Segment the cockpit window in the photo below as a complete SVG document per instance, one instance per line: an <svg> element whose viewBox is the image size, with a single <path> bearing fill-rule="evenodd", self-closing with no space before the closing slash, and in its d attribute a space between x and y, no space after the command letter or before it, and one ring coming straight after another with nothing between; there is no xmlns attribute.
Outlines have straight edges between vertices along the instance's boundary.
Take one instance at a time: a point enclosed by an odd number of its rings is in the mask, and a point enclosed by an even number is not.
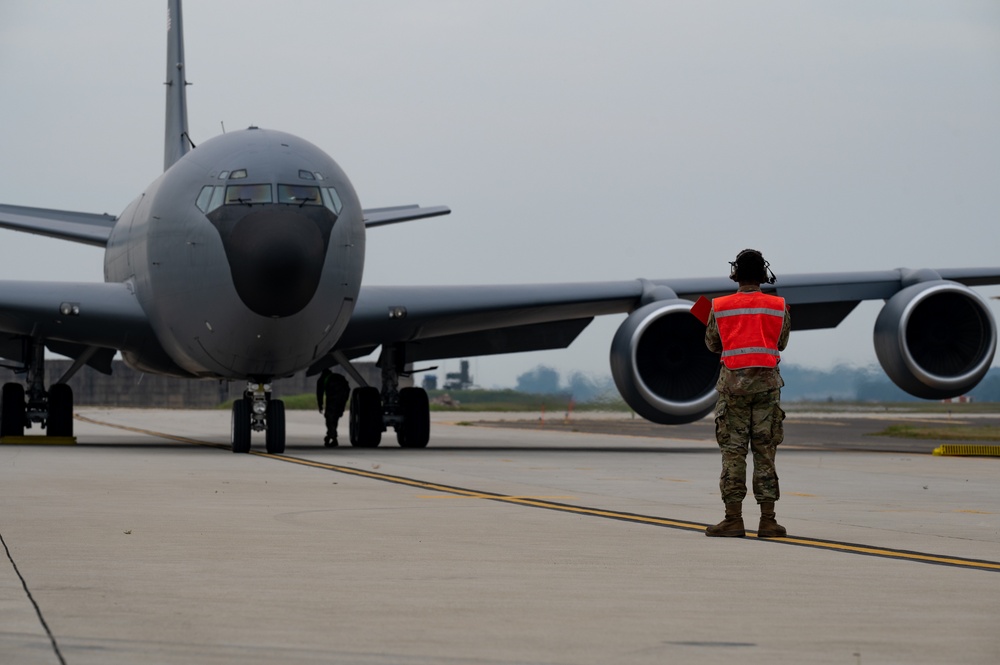
<svg viewBox="0 0 1000 665"><path fill-rule="evenodd" d="M230 179L240 179L247 178L247 173L246 169L239 169L231 172Z"/></svg>
<svg viewBox="0 0 1000 665"><path fill-rule="evenodd" d="M342 209L342 202L336 190L331 187L322 187L323 202L325 206L336 214L339 215Z"/></svg>
<svg viewBox="0 0 1000 665"><path fill-rule="evenodd" d="M208 210L205 212L210 212L220 207L223 203L225 188L221 186L216 186L208 206Z"/></svg>
<svg viewBox="0 0 1000 665"><path fill-rule="evenodd" d="M209 185L202 188L196 201L197 207L203 212L207 214L222 205L224 192L225 188L220 186L214 186Z"/></svg>
<svg viewBox="0 0 1000 665"><path fill-rule="evenodd" d="M293 204L301 206L306 205L321 205L320 192L319 188L314 186L278 184L278 203Z"/></svg>
<svg viewBox="0 0 1000 665"><path fill-rule="evenodd" d="M232 185L226 187L225 200L225 205L244 204L248 205L270 203L272 202L272 192L270 184L246 184L242 185Z"/></svg>
<svg viewBox="0 0 1000 665"><path fill-rule="evenodd" d="M210 186L204 186L200 192L196 200L196 206L203 212L208 212L208 205L215 187Z"/></svg>
<svg viewBox="0 0 1000 665"><path fill-rule="evenodd" d="M315 177L313 173L307 170L300 169L298 172L298 178L306 180L315 180Z"/></svg>

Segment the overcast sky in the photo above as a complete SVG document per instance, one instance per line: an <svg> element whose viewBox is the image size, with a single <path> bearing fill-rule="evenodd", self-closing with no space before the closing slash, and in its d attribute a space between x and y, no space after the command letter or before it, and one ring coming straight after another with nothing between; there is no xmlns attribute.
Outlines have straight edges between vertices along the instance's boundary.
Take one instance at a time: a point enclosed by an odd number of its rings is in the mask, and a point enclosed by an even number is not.
<svg viewBox="0 0 1000 665"><path fill-rule="evenodd" d="M451 205L453 215L369 231L365 282L375 284L560 282L721 275L740 248L761 248L776 273L1000 265L1000 2L979 2L860 2L468 1L197 0L184 6L190 128L195 143L249 124L291 132L323 148L348 172L366 207L414 203ZM0 5L0 203L118 214L162 170L166 0L4 0ZM102 250L0 230L0 279L102 281ZM595 322L569 350L474 360L475 379L484 386L513 385L517 375L539 364L607 375L609 343L621 316ZM836 330L794 334L784 361L812 367L875 363L870 333L881 303L867 303Z"/></svg>

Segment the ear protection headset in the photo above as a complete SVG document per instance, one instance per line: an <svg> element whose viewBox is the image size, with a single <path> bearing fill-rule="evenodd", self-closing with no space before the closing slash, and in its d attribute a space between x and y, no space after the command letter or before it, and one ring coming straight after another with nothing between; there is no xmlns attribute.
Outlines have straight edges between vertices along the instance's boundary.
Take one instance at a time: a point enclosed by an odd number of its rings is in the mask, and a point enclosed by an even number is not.
<svg viewBox="0 0 1000 665"><path fill-rule="evenodd" d="M735 261L730 262L731 268L730 279L739 283L742 277L745 281L756 281L760 283L774 284L777 280L770 268L770 264L763 257L760 251L748 248L741 251L737 256Z"/></svg>

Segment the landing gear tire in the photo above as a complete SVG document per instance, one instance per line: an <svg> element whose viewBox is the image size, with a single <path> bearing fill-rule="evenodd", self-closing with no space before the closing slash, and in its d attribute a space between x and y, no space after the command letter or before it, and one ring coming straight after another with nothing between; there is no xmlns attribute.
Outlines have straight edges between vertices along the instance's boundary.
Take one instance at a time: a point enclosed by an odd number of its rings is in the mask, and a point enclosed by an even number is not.
<svg viewBox="0 0 1000 665"><path fill-rule="evenodd" d="M285 410L283 401L273 399L268 402L266 414L267 422L267 426L265 436L267 453L272 454L283 454L285 450Z"/></svg>
<svg viewBox="0 0 1000 665"><path fill-rule="evenodd" d="M378 389L374 387L361 387L354 390L351 398L349 427L350 431L350 441L353 447L371 448L376 447L380 444L383 429L382 424L382 409L381 396Z"/></svg>
<svg viewBox="0 0 1000 665"><path fill-rule="evenodd" d="M0 436L6 437L11 436L24 436L26 413L25 393L23 385L17 383L6 383L0 390Z"/></svg>
<svg viewBox="0 0 1000 665"><path fill-rule="evenodd" d="M407 448L423 448L428 445L430 433L429 400L426 391L421 388L410 387L399 390L399 410L403 423L396 428L396 435L399 446Z"/></svg>
<svg viewBox="0 0 1000 665"><path fill-rule="evenodd" d="M54 437L73 437L73 395L71 387L64 383L58 383L51 386L48 392L48 403L47 436Z"/></svg>
<svg viewBox="0 0 1000 665"><path fill-rule="evenodd" d="M233 453L249 453L251 446L251 414L250 403L247 399L240 398L233 403L232 412L231 442Z"/></svg>

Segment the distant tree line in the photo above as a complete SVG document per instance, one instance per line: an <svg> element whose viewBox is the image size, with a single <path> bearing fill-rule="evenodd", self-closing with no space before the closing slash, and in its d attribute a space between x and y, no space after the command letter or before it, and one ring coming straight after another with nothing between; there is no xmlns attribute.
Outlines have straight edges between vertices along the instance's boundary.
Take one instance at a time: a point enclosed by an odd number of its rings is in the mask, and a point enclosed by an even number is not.
<svg viewBox="0 0 1000 665"><path fill-rule="evenodd" d="M893 383L879 366L871 366L862 368L843 365L839 365L829 370L817 370L790 365L782 367L781 371L786 385L783 391L783 399L802 401L903 402L921 400L908 394ZM977 387L968 392L968 396L978 402L1000 402L1000 368L994 367L987 374Z"/></svg>
<svg viewBox="0 0 1000 665"><path fill-rule="evenodd" d="M569 395L574 401L583 403L618 399L619 396L611 376L594 376L572 371L563 382L558 371L551 367L540 365L518 376L516 388L518 392L537 394L556 394Z"/></svg>
<svg viewBox="0 0 1000 665"><path fill-rule="evenodd" d="M786 385L782 392L783 399L793 401L907 402L919 400L896 386L878 366L860 368L846 365L839 365L829 370L821 370L782 364L781 372ZM584 403L618 398L618 392L610 376L596 376L574 371L563 378L557 370L548 366L540 365L517 377L516 391L525 393L570 395L574 401ZM1000 367L991 369L981 383L967 394L978 402L1000 402Z"/></svg>

